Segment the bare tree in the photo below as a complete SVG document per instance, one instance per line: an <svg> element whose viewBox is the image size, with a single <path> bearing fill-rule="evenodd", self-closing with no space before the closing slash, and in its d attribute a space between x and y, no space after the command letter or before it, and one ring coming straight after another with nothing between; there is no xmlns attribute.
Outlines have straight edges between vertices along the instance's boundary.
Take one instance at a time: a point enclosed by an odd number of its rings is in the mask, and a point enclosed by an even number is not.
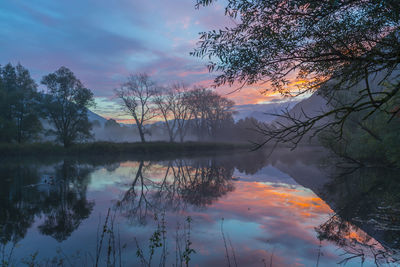
<svg viewBox="0 0 400 267"><path fill-rule="evenodd" d="M193 113L190 107L190 103L189 98L190 92L187 86L181 83L177 83L167 88L160 88L157 92L154 102L165 123L169 136L170 142L174 142L177 136L179 135L180 142L183 142L185 136L187 132L189 123Z"/></svg>
<svg viewBox="0 0 400 267"><path fill-rule="evenodd" d="M176 121L177 129L177 134L179 134L180 142L184 142L184 137L186 136L189 124L193 114L190 108L189 103L190 90L183 84L173 84L172 89L175 94L175 99L174 104L172 108L172 112L174 117Z"/></svg>
<svg viewBox="0 0 400 267"><path fill-rule="evenodd" d="M201 87L197 87L192 90L188 99L188 104L193 115L193 119L194 127L198 136L198 140L203 140L207 134L207 121L206 123L208 112L209 104L209 100L211 97L211 91L205 88Z"/></svg>
<svg viewBox="0 0 400 267"><path fill-rule="evenodd" d="M130 75L125 83L121 85L120 89L115 90L116 95L122 100L124 107L134 119L139 132L140 137L142 142L145 143L145 135L146 133L145 124L156 116L154 108L152 105L152 100L156 93L156 84L151 80L147 74L143 73L143 74Z"/></svg>
<svg viewBox="0 0 400 267"><path fill-rule="evenodd" d="M154 104L155 104L160 114L163 119L168 132L170 142L174 142L176 135L177 118L174 116L174 112L176 99L176 95L174 91L170 88L159 88L156 93L154 100Z"/></svg>

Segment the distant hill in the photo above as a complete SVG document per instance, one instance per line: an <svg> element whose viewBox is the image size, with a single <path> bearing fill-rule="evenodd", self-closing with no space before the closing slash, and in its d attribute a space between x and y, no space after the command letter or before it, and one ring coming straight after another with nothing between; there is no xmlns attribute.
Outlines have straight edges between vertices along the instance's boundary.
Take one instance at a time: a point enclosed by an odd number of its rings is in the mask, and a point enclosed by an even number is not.
<svg viewBox="0 0 400 267"><path fill-rule="evenodd" d="M276 116L269 115L269 113L276 114L281 114L283 110L290 110L300 101L284 101L280 102L275 102L263 104L258 104L236 105L234 109L238 112L234 116L235 121L249 117L255 118L259 121L264 122L271 122L276 119Z"/></svg>
<svg viewBox="0 0 400 267"><path fill-rule="evenodd" d="M106 124L107 119L101 116L96 113L95 113L92 111L88 110L88 118L91 123L93 123L96 119L99 122L102 127L104 127L105 122Z"/></svg>
<svg viewBox="0 0 400 267"><path fill-rule="evenodd" d="M321 86L321 88L310 96L310 97L299 102L290 110L289 114L294 117L298 119L305 119L304 113L308 117L312 117L323 114L328 111L332 108L328 102L320 93L321 91L328 90L330 86L335 83L335 80L331 80ZM398 79L400 76L400 69L389 72L383 70L369 77L369 82L371 90L375 92L383 91L385 88L385 83L380 82L384 79L387 81L392 81ZM365 88L365 82L364 80L352 86L347 92L348 96L348 101L354 101L354 97L358 96L359 92ZM275 121L284 122L284 120L280 118Z"/></svg>

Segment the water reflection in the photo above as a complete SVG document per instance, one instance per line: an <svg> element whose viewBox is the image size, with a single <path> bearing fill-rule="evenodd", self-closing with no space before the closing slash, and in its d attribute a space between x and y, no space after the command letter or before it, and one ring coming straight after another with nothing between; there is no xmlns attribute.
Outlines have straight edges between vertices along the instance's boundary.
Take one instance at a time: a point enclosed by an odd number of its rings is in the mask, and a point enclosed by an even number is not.
<svg viewBox="0 0 400 267"><path fill-rule="evenodd" d="M94 204L86 199L86 193L89 180L89 175L92 170L91 167L80 165L73 161L69 160L63 160L62 162L54 165L45 167L32 164L23 165L15 164L11 164L1 165L0 172L5 178L0 180L1 200L0 219L1 239L1 243L5 244L11 241L17 242L25 237L27 229L31 227L37 217L43 218L41 224L37 227L41 233L52 237L60 242L67 239L79 226L82 221L89 216Z"/></svg>
<svg viewBox="0 0 400 267"><path fill-rule="evenodd" d="M154 215L165 213L169 238L174 241L174 230L179 220L189 215L193 218L193 229L192 238L197 253L193 257L193 263L202 266L215 266L226 265L227 258L233 257L232 250L239 266L262 266L272 261L274 266L290 266L295 264L329 266L342 262L352 266L364 261L370 264L394 263L399 260L400 238L400 184L395 170L363 169L346 170L333 168L327 153L310 148L295 152L281 149L268 158L264 152L233 155L215 155L196 158L154 160L142 159L137 160L101 158L55 159L47 163L29 162L0 164L0 173L4 178L0 180L0 241L3 245L16 243L31 244L41 240L39 250L48 250L51 257L55 242L66 247L67 252L95 247L100 213L104 216L109 208L118 215L116 222L121 232L121 244L127 244L125 253L122 257L127 265L140 264L139 259L132 257L135 253L134 237L141 246L147 246L154 222ZM222 217L230 255L226 256L224 243L221 237L221 221ZM27 249L16 257L33 252ZM170 264L170 260L164 260L166 265Z"/></svg>
<svg viewBox="0 0 400 267"><path fill-rule="evenodd" d="M398 170L394 170L382 168L352 168L345 164L346 168L334 163L337 161L326 151L317 151L310 148L304 148L296 151L280 150L269 158L270 163L296 180L296 182L310 189L329 205L333 213L324 221L315 227L318 238L321 242L328 242L342 249L342 256L336 263L355 264L370 260L367 264L376 265L398 263L400 258L400 220L399 216L400 206L400 184ZM326 250L319 248L318 261L320 260L320 255L327 255Z"/></svg>
<svg viewBox="0 0 400 267"><path fill-rule="evenodd" d="M40 217L42 222L38 227L41 233L52 237L60 242L67 239L83 220L89 217L94 205L94 201L88 201L86 195L88 186L90 182L90 175L98 166L102 166L111 173L121 166L120 159L100 158L80 158L79 160L65 159L58 161L54 159L44 163L30 161L21 163L15 162L7 162L0 164L0 171L2 178L0 182L0 243L17 242L25 237L28 228L32 226L36 217ZM143 222L149 209L156 211L165 210L183 210L188 204L200 207L210 205L221 196L233 190L232 177L236 165L242 165L240 168L247 172L254 172L262 167L265 161L261 164L246 164L246 162L262 162L260 154L255 153L245 160L238 155L196 159L178 159L161 162L163 168L159 169L164 173L160 179L155 179L154 172L155 162L141 160L134 163L132 170L135 174L131 183L117 205L129 217Z"/></svg>
<svg viewBox="0 0 400 267"><path fill-rule="evenodd" d="M397 170L373 168L357 168L345 170L341 169L331 182L326 185L325 190L319 193L324 194L326 200L336 213L331 218L316 229L321 240L328 240L343 248L346 252L344 262L357 257L363 259L368 258L373 258L376 264L384 264L400 262L400 183Z"/></svg>
<svg viewBox="0 0 400 267"><path fill-rule="evenodd" d="M186 160L180 159L165 162L164 168L159 168L162 176L155 180L155 175L152 163L141 161L135 167L133 180L117 205L119 209L123 211L124 215L134 220L144 224L149 211L151 215L158 212L167 211L175 211L184 210L188 204L197 207L204 207L210 205L224 195L229 192L234 190L232 175L234 170L234 166L229 167L218 165L215 159Z"/></svg>

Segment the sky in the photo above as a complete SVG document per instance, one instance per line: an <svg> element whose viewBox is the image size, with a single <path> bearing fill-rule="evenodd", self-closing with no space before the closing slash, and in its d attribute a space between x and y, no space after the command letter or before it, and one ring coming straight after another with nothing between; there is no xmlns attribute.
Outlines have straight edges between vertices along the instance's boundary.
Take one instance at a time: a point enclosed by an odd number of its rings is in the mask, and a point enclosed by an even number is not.
<svg viewBox="0 0 400 267"><path fill-rule="evenodd" d="M10 62L14 64L20 63L29 69L34 79L39 83L42 76L54 71L63 65L72 70L85 86L93 91L97 104L93 111L107 118L121 118L120 108L114 96L114 89L124 82L128 75L145 72L161 85L166 85L181 81L189 86L196 85L211 86L215 74L209 74L206 65L208 61L188 55L199 41L199 32L225 27L232 24L231 20L224 16L224 8L222 0L208 8L195 9L195 0L122 0L115 1L105 0L38 0L34 1L24 0L2 0L0 4L0 64L4 65ZM234 100L238 105L264 103L279 98L279 95L261 95L262 86L247 87L235 93L228 94L237 88L225 86L215 89L220 93Z"/></svg>

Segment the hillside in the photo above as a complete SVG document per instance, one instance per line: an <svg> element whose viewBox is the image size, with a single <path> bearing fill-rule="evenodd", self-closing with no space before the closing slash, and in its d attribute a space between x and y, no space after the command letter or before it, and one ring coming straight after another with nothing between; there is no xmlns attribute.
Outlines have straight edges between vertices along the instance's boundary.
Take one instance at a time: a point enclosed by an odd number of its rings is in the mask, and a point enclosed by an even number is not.
<svg viewBox="0 0 400 267"><path fill-rule="evenodd" d="M290 116L299 120L304 120L308 117L314 117L323 114L331 109L331 105L333 102L328 102L327 98L322 96L322 92L329 92L329 90L335 82L334 80L330 80L317 91L313 93L310 97L301 101L295 105L293 107L288 113ZM382 83L383 78L387 78L387 81L392 81L396 79L400 76L400 70L395 70L389 73L383 70L375 75L371 75L368 81L371 89L373 92L377 92L385 90L387 83ZM355 97L360 97L361 91L365 89L365 80L359 82L347 90L340 92L344 97L341 98L341 101L345 104L354 101ZM271 122L276 125L279 123L286 124L290 123L287 119L283 118L279 118ZM327 118L327 120L318 122L316 125L320 125L321 123L325 122L330 119Z"/></svg>
<svg viewBox="0 0 400 267"><path fill-rule="evenodd" d="M236 105L234 109L238 112L234 116L235 121L249 117L254 118L262 122L269 122L273 121L276 117L268 114L280 114L284 110L293 108L300 101L284 101L280 102L275 102L263 104L258 104Z"/></svg>

